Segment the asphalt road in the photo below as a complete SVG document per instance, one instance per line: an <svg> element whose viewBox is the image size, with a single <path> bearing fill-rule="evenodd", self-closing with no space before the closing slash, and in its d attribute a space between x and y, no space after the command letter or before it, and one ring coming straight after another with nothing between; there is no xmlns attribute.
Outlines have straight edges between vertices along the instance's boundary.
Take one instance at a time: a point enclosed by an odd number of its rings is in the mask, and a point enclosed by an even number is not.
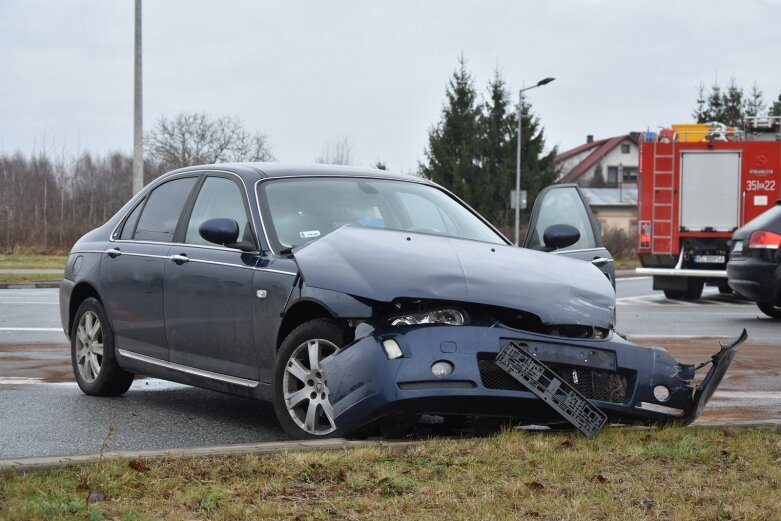
<svg viewBox="0 0 781 521"><path fill-rule="evenodd" d="M105 441L109 450L145 450L259 442L284 439L270 405L240 398L151 379L138 379L123 397L111 399L90 397L82 394L71 378L69 347L61 330L56 289L0 290L0 459L34 456L63 456L98 452ZM691 362L705 359L718 349L717 339L704 337L734 337L746 326L750 339L706 410L706 419L781 419L781 343L778 339L779 323L762 317L754 304L719 295L716 290L707 289L703 299L690 303L667 301L660 292L652 292L650 279L619 279L617 287L618 329L636 342L665 346L682 361Z"/></svg>

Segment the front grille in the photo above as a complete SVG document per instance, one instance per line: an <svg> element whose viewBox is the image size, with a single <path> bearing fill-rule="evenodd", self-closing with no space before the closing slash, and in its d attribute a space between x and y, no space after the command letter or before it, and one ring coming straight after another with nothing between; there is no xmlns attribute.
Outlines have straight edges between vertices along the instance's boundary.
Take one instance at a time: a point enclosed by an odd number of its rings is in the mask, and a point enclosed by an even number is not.
<svg viewBox="0 0 781 521"><path fill-rule="evenodd" d="M628 385L626 377L620 373L577 366L572 366L552 363L546 365L551 369L556 372L558 376L568 383L588 399L616 403L625 403ZM483 386L487 388L514 391L523 391L527 390L521 383L496 365L493 358L489 359L479 359L478 364Z"/></svg>

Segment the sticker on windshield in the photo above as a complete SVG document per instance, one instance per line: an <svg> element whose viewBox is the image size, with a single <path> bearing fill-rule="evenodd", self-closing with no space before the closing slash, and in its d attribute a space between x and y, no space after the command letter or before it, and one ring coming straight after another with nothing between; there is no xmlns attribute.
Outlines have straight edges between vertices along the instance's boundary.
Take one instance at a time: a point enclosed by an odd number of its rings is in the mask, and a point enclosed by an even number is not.
<svg viewBox="0 0 781 521"><path fill-rule="evenodd" d="M314 230L312 231L303 231L299 234L302 239L304 239L318 237L321 235L320 231Z"/></svg>

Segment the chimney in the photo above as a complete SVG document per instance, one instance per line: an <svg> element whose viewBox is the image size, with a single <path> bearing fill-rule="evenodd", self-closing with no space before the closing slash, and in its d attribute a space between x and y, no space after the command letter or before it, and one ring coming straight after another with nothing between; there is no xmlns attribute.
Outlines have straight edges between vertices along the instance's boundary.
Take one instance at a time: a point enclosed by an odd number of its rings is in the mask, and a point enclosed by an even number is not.
<svg viewBox="0 0 781 521"><path fill-rule="evenodd" d="M587 135L586 139L586 143L588 144L593 143L594 139L594 136L592 135Z"/></svg>

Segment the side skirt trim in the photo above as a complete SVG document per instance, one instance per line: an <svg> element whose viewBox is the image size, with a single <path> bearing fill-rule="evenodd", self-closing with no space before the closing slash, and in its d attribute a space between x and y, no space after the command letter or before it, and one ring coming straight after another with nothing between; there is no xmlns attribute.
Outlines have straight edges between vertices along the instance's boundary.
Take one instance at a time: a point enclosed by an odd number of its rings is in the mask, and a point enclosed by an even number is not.
<svg viewBox="0 0 781 521"><path fill-rule="evenodd" d="M217 373L191 367L170 362L125 350L119 349L118 351L121 356L181 372L194 375L249 388L253 388L258 386L259 382L242 378Z"/></svg>

